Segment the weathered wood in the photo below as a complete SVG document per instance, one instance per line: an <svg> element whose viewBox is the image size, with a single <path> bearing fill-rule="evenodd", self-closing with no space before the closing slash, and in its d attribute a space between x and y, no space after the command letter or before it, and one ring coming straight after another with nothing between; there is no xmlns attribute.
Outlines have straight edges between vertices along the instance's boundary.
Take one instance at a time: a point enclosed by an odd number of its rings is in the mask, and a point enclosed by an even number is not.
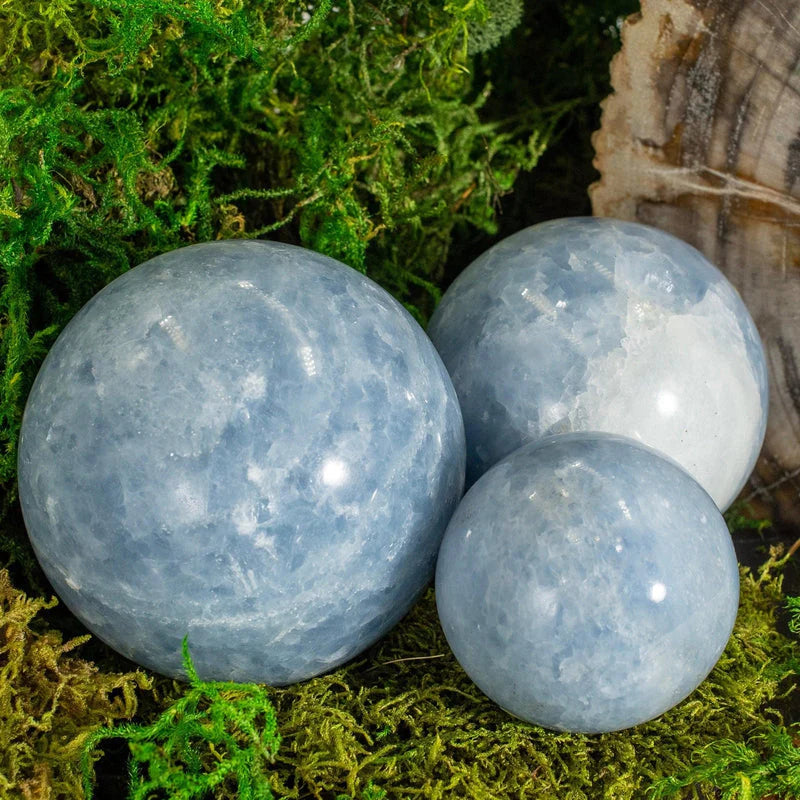
<svg viewBox="0 0 800 800"><path fill-rule="evenodd" d="M623 47L610 67L614 92L604 103L601 129L595 134L596 165L602 177L590 190L594 214L641 221L672 232L699 248L724 272L742 294L761 332L770 368L771 407L766 442L754 476L742 495L753 503L757 513L770 515L778 525L800 525L800 4L793 0L643 0L641 13L628 18L623 29Z"/></svg>

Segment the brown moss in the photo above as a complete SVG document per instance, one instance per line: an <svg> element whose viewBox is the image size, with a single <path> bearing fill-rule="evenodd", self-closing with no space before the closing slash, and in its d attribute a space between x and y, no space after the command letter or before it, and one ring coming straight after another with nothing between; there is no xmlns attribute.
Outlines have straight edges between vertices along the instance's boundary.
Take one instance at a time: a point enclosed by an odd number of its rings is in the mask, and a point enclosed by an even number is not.
<svg viewBox="0 0 800 800"><path fill-rule="evenodd" d="M0 572L0 743L0 797L23 797L27 800L51 800L80 797L80 754L86 738L96 729L122 719L130 719L137 711L137 690L150 688L150 681L144 673L103 673L93 664L71 653L90 637L84 636L63 641L60 633L53 630L36 631L31 625L39 613L56 605L56 599L30 598L12 586L7 570Z"/></svg>

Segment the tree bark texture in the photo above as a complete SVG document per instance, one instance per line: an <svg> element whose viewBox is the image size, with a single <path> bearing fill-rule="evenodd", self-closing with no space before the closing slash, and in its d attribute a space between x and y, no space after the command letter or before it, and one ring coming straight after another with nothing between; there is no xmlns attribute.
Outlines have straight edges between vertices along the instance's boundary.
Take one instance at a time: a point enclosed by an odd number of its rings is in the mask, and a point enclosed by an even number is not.
<svg viewBox="0 0 800 800"><path fill-rule="evenodd" d="M764 343L770 374L770 416L765 444L754 475L740 497L780 527L800 527L800 4L794 0L642 0L642 12L625 20L622 48L610 66L614 93L604 101L601 129L595 134L596 165L602 177L590 190L594 214L644 222L671 232L699 248L735 284L758 325Z"/></svg>

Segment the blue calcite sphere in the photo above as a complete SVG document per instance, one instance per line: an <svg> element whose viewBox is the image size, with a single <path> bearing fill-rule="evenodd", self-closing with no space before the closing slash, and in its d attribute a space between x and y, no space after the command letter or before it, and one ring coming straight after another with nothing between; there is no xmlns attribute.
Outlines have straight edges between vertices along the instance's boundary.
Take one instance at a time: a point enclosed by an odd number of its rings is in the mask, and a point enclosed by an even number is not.
<svg viewBox="0 0 800 800"><path fill-rule="evenodd" d="M25 409L19 452L20 499L31 540L44 570L64 602L97 636L137 663L167 675L181 676L181 642L185 634L201 678L285 684L314 676L349 660L388 631L403 616L431 578L443 531L462 493L465 461L463 425L454 389L433 346L411 316L379 286L342 263L297 247L267 242L228 241L191 246L154 258L118 278L93 298L64 329L41 368Z"/></svg>
<svg viewBox="0 0 800 800"><path fill-rule="evenodd" d="M436 596L442 627L457 659L477 685L500 706L523 720L558 730L596 733L628 728L663 713L691 693L713 667L725 647L738 610L738 564L724 520L709 495L679 466L633 440L605 433L573 433L529 443L493 467L468 491L448 525L436 568Z"/></svg>
<svg viewBox="0 0 800 800"><path fill-rule="evenodd" d="M469 265L446 292L431 321L428 331L451 375L461 403L467 439L467 484L471 484L490 466L525 443L553 433L596 430L627 435L668 454L692 474L724 510L733 501L753 470L765 433L768 402L767 370L760 337L741 299L728 280L695 249L670 234L639 224L596 218L576 218L551 221L522 230L497 244Z"/></svg>

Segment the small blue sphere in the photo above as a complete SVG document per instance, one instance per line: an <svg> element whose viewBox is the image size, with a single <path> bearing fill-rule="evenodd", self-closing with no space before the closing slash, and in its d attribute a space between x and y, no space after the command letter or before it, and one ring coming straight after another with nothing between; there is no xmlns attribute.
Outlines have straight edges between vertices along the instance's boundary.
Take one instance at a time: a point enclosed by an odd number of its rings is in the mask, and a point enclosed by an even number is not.
<svg viewBox="0 0 800 800"><path fill-rule="evenodd" d="M269 242L231 241L189 246L152 259L118 278L94 297L67 326L45 360L28 399L19 447L19 490L26 526L42 567L63 601L98 637L137 663L167 675L182 676L181 643L185 635L201 678L286 684L325 672L358 654L398 622L430 580L444 528L462 493L465 461L463 425L453 386L433 346L413 318L379 286L342 263L301 248Z"/></svg>
<svg viewBox="0 0 800 800"><path fill-rule="evenodd" d="M670 234L639 224L599 218L575 218L550 221L522 230L495 245L467 267L447 291L431 320L429 333L451 375L461 403L467 439L467 484L471 484L490 466L525 443L555 433L596 430L630 436L667 454L691 473L724 510L735 499L755 465L765 433L768 407L767 369L760 337L742 300L727 279L694 248Z"/></svg>
<svg viewBox="0 0 800 800"><path fill-rule="evenodd" d="M551 437L526 445L490 469L466 494L447 527L436 569L436 595L441 624L457 660L480 688L505 710L529 722L557 730L598 733L630 727L659 715L686 697L708 674L723 651L736 618L739 586L737 561L726 525L712 499L682 468L633 440L605 433L575 433Z"/></svg>

